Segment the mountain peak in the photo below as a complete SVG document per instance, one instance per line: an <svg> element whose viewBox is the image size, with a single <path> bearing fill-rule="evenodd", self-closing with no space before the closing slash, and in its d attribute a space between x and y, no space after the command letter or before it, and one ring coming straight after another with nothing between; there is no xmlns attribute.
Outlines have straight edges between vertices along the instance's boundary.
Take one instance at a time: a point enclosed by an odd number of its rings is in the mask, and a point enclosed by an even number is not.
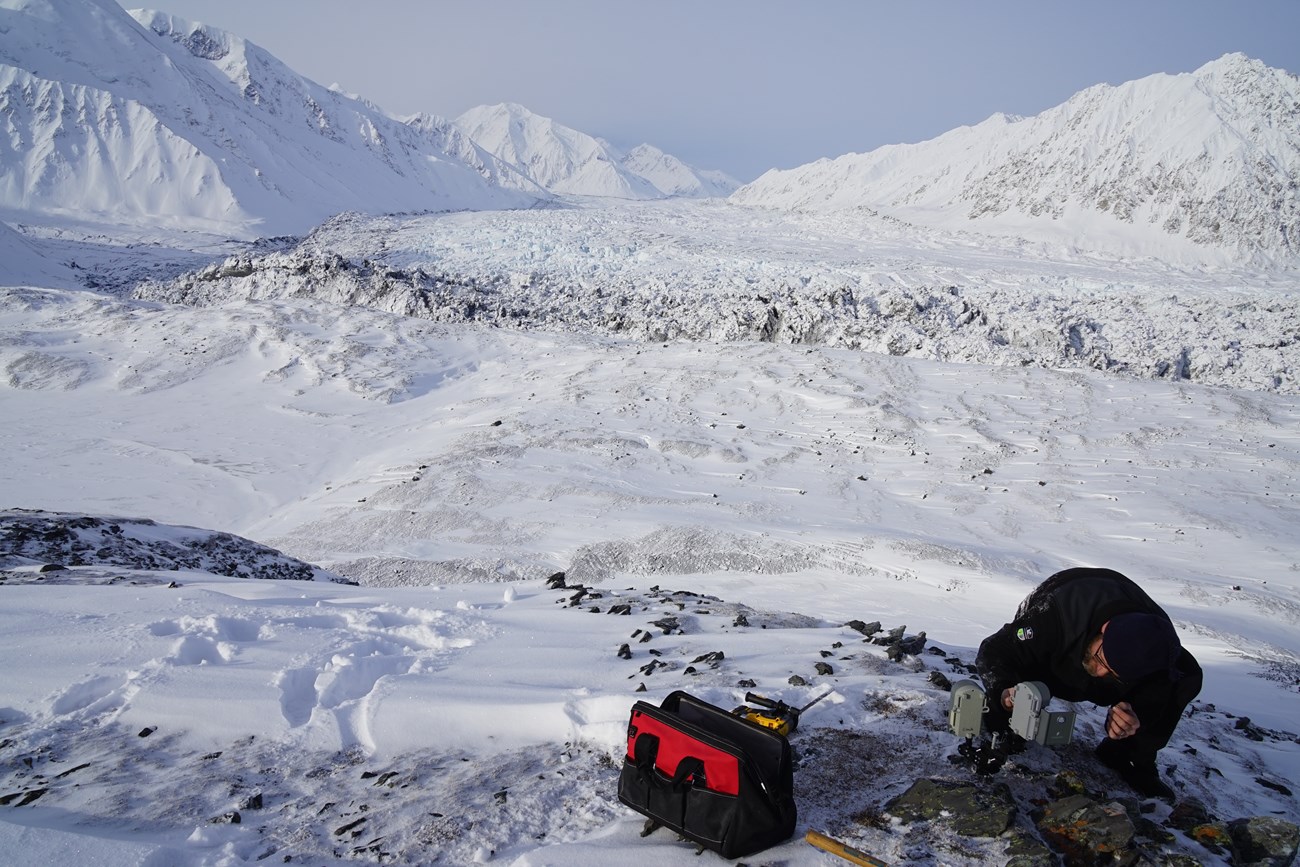
<svg viewBox="0 0 1300 867"><path fill-rule="evenodd" d="M465 162L437 147L437 137L392 118L368 102L347 97L300 76L255 44L216 28L146 9L128 13L111 0L3 0L6 34L0 45L0 87L18 96L0 106L0 114L18 142L17 158L0 163L0 207L36 214L61 214L125 224L168 224L241 234L298 233L343 210L378 212L528 206L538 197L495 182L497 161L484 152L472 152L477 162Z"/></svg>
<svg viewBox="0 0 1300 867"><path fill-rule="evenodd" d="M705 197L729 195L740 184L723 173L696 169L653 146L644 143L625 154L604 139L583 133L513 102L474 107L455 119L454 124L480 145L553 193L633 199L651 199L675 196Z"/></svg>
<svg viewBox="0 0 1300 867"><path fill-rule="evenodd" d="M1237 260L1293 260L1300 255L1300 202L1290 193L1300 182L1300 79L1240 54L1228 54L1189 74L1156 74L1116 86L1098 85L1081 91L1054 109L1011 123L1001 118L914 145L896 145L782 172L771 172L735 193L733 201L772 207L830 210L865 206L897 218L927 225L1008 234L1163 257L1225 256Z"/></svg>

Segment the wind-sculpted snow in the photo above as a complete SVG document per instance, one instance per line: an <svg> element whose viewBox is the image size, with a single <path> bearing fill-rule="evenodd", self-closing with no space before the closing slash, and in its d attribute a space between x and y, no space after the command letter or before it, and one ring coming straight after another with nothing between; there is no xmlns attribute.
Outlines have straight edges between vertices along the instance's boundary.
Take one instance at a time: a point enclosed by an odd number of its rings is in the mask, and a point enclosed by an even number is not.
<svg viewBox="0 0 1300 867"><path fill-rule="evenodd" d="M721 205L667 204L405 218L336 217L288 252L241 255L169 282L142 284L135 297L203 307L241 300L314 299L431 320L610 335L640 340L756 341L846 348L897 356L995 365L1088 368L1116 374L1287 393L1300 391L1300 303L1281 272L1178 270L1152 262L1113 262L1010 242L990 242L980 250L969 236L916 230L870 216L780 216Z"/></svg>

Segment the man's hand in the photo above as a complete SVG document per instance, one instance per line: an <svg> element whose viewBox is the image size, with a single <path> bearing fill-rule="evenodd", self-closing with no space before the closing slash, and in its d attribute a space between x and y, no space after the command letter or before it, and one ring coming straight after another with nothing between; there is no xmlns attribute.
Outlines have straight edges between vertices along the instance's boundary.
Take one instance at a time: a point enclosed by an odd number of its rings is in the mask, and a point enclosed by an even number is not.
<svg viewBox="0 0 1300 867"><path fill-rule="evenodd" d="M1136 734L1140 727L1140 723L1129 702L1120 702L1110 708L1106 721L1106 735L1113 740L1119 740Z"/></svg>
<svg viewBox="0 0 1300 867"><path fill-rule="evenodd" d="M1001 703L1004 709L1009 710L1013 709L1015 689L1014 687L1010 687L1003 690L1001 696Z"/></svg>

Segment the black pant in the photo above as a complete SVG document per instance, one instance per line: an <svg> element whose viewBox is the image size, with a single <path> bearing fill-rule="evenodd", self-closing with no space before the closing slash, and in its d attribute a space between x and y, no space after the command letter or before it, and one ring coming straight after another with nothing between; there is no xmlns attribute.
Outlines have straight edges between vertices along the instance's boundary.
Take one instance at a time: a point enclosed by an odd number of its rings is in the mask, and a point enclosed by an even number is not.
<svg viewBox="0 0 1300 867"><path fill-rule="evenodd" d="M1110 749L1123 754L1137 765L1154 763L1156 752L1168 744L1185 709L1200 692L1203 682L1203 673L1197 661L1186 649L1181 649L1177 665L1183 676L1174 682L1160 678L1138 685L1123 698L1131 704L1140 724L1138 732L1132 736L1112 742Z"/></svg>

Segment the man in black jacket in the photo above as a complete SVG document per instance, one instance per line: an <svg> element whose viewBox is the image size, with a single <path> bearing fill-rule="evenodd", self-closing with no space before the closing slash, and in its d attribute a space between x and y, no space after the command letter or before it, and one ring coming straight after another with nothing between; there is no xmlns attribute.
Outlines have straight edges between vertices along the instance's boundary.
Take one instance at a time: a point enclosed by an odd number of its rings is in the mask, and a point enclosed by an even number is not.
<svg viewBox="0 0 1300 867"><path fill-rule="evenodd" d="M1013 621L982 642L976 662L990 704L984 725L992 732L1007 731L1016 683L1041 680L1055 698L1107 706L1106 735L1097 748L1097 757L1143 796L1172 799L1174 792L1160 779L1155 763L1156 753L1167 744L1185 708L1200 692L1203 674L1196 660L1180 643L1167 614L1131 580L1113 569L1073 568L1052 575L1022 602Z"/></svg>

